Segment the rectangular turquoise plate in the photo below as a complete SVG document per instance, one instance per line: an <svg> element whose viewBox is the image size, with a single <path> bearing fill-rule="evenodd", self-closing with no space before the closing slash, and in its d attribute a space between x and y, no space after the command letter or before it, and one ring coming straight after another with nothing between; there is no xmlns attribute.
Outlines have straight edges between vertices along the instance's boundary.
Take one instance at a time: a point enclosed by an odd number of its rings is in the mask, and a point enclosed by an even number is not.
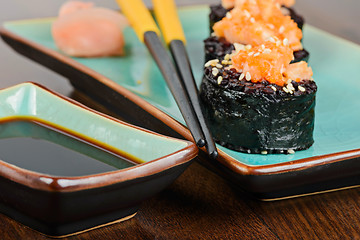
<svg viewBox="0 0 360 240"><path fill-rule="evenodd" d="M280 164L293 163L299 160L353 150L360 148L360 75L357 66L360 62L360 46L334 36L306 24L304 28L303 46L310 52L310 64L314 73L314 78L318 86L318 90L316 102L316 115L314 136L315 142L310 149L287 155L266 155L241 153L218 146L226 157L238 161L242 167L263 167ZM132 29L125 29L126 44L126 57L94 58L72 58L77 62L97 72L140 97L152 105L184 124L184 121L168 88L159 71L144 45L138 40ZM204 61L203 40L209 36L208 27L208 15L209 11L207 6L184 7L178 11L186 34L188 51L197 83L199 84L202 78ZM10 22L5 24L5 29L23 38L55 51L59 52L55 45L51 35L51 24L54 19L40 19Z"/></svg>

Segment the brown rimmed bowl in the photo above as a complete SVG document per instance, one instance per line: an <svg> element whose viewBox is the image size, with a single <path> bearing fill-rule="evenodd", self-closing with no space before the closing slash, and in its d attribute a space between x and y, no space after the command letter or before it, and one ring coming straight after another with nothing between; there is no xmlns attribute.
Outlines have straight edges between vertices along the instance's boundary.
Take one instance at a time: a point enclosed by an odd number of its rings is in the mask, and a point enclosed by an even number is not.
<svg viewBox="0 0 360 240"><path fill-rule="evenodd" d="M64 159L62 163L57 163L62 170L56 169L44 169L42 163L32 164L25 168L29 161L38 162L31 158L31 154L26 152L24 159L15 159L18 163L9 163L0 151L0 211L12 218L46 235L58 237L74 234L104 225L129 219L135 215L141 203L171 184L186 168L199 151L193 143L164 136L123 122L88 108L70 99L59 95L45 88L33 83L25 83L8 88L0 90L0 140L27 138L41 139L71 150L77 154L87 154L94 162L98 161L110 167L101 170L101 166L95 165L94 169L86 170L93 162L83 162L76 173L72 164L77 162L77 157L70 159ZM17 146L11 146L13 152L26 150ZM52 154L45 162L52 161Z"/></svg>

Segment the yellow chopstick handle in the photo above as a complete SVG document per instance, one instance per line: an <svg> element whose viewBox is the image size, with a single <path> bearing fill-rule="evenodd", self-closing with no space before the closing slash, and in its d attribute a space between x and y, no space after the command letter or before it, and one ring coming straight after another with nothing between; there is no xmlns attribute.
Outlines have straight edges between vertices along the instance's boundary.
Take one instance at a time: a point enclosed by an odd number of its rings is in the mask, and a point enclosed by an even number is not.
<svg viewBox="0 0 360 240"><path fill-rule="evenodd" d="M158 33L156 34L160 35L160 32L157 26L150 13L142 1L143 0L116 0L121 9L123 13L127 18L132 26L138 37L141 41L144 41L144 33L148 31L152 31Z"/></svg>
<svg viewBox="0 0 360 240"><path fill-rule="evenodd" d="M186 43L186 40L181 23L179 19L176 7L174 0L152 0L153 5L156 18L161 30L163 36L166 43L169 44L173 40L180 40Z"/></svg>

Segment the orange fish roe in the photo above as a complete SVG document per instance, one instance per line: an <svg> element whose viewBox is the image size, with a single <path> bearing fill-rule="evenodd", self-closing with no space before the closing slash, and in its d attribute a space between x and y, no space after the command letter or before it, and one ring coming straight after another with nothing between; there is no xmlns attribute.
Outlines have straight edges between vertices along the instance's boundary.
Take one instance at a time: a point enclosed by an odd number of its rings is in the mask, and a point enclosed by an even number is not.
<svg viewBox="0 0 360 240"><path fill-rule="evenodd" d="M224 8L229 9L242 4L247 0L222 0L221 3ZM289 7L293 6L295 4L295 0L274 0L274 2L284 6Z"/></svg>
<svg viewBox="0 0 360 240"><path fill-rule="evenodd" d="M267 39L272 36L275 36L282 40L286 38L288 41L291 48L295 51L302 49L301 39L302 37L302 32L298 27L296 23L292 20L290 16L284 16L281 11L279 5L274 2L274 0L244 0L242 4L237 6L227 14L227 16L213 26L213 30L218 37L225 37L226 40L232 43L238 43L256 45L262 44Z"/></svg>
<svg viewBox="0 0 360 240"><path fill-rule="evenodd" d="M312 71L310 67L308 67L306 62L302 61L297 63L291 64L290 63L293 59L293 51L287 44L286 40L281 41L276 38L272 38L271 40L264 43L264 44L253 47L241 47L237 46L237 51L232 56L232 64L238 71L243 73L241 78L244 77L247 81L258 82L266 79L268 82L276 84L283 87L288 81L290 79L298 82L305 79L311 79L312 75Z"/></svg>

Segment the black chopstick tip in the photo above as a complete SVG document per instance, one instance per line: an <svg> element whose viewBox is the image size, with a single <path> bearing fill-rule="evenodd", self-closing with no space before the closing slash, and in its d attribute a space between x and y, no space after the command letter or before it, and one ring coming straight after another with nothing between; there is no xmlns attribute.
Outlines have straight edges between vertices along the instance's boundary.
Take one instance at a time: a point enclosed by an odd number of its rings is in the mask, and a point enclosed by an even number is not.
<svg viewBox="0 0 360 240"><path fill-rule="evenodd" d="M209 154L210 158L212 159L216 159L218 155L218 152L215 150L210 153Z"/></svg>
<svg viewBox="0 0 360 240"><path fill-rule="evenodd" d="M196 143L197 146L200 147L204 147L206 143L207 142L203 139L199 139Z"/></svg>

